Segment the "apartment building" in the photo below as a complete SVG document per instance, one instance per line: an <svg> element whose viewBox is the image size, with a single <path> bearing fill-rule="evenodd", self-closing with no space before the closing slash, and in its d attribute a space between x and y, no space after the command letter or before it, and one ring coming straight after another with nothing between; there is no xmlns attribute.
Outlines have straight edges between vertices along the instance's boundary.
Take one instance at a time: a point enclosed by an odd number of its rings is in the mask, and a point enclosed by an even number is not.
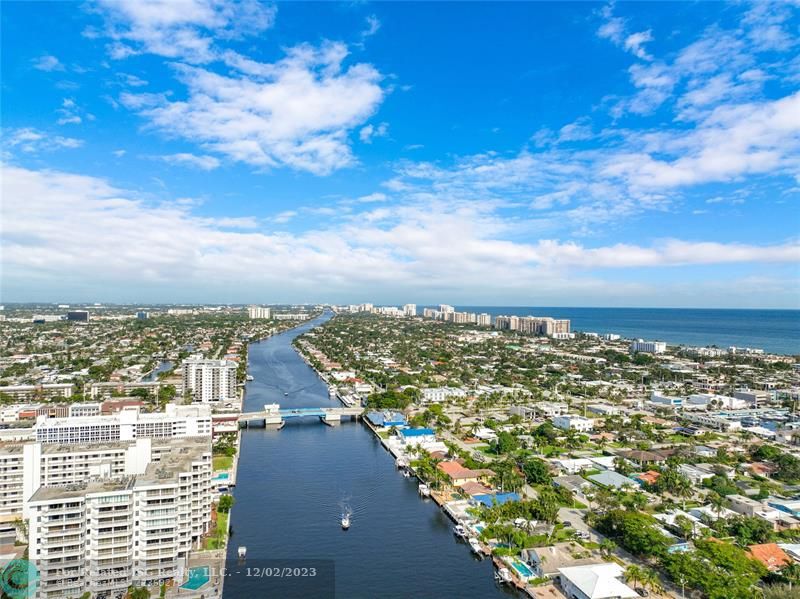
<svg viewBox="0 0 800 599"><path fill-rule="evenodd" d="M88 391L91 399L106 399L111 398L114 394L123 395L129 395L131 391L138 389L144 389L150 392L151 395L157 396L158 392L162 385L161 381L140 381L138 382L96 382L88 384Z"/></svg>
<svg viewBox="0 0 800 599"><path fill-rule="evenodd" d="M9 396L16 401L23 401L37 399L59 399L68 398L73 395L73 385L70 383L49 383L51 384L31 385L22 385L0 386L0 393Z"/></svg>
<svg viewBox="0 0 800 599"><path fill-rule="evenodd" d="M440 403L452 398L463 398L467 396L467 392L463 389L459 388L445 387L440 387L438 388L425 388L421 389L421 398L423 403Z"/></svg>
<svg viewBox="0 0 800 599"><path fill-rule="evenodd" d="M271 319L271 310L269 307L255 306L248 306L248 313L249 319Z"/></svg>
<svg viewBox="0 0 800 599"><path fill-rule="evenodd" d="M237 396L236 381L237 365L234 361L218 360L212 360L195 357L185 360L182 367L184 393L190 393L195 402L224 402L236 400Z"/></svg>
<svg viewBox="0 0 800 599"><path fill-rule="evenodd" d="M552 420L553 425L558 428L564 430L575 430L579 432L590 432L593 428L593 420L577 415L566 414L554 417Z"/></svg>
<svg viewBox="0 0 800 599"><path fill-rule="evenodd" d="M525 334L551 336L549 337L558 336L569 335L571 325L571 321L567 319L556 319L549 317L544 317L526 316L522 317L516 316L497 316L495 320L495 328L499 330L515 330Z"/></svg>
<svg viewBox="0 0 800 599"><path fill-rule="evenodd" d="M158 458L145 463L127 465L123 474L93 477L57 486L43 485L34 492L27 503L29 557L37 563L40 578L35 597L75 597L88 591L94 596L122 595L130 585L151 586L182 577L192 548L199 545L201 537L209 529L211 518L211 448L209 439L163 441Z"/></svg>
<svg viewBox="0 0 800 599"><path fill-rule="evenodd" d="M657 341L646 341L639 339L632 342L630 346L630 352L634 353L638 352L643 353L660 354L666 352L666 343Z"/></svg>
<svg viewBox="0 0 800 599"><path fill-rule="evenodd" d="M124 407L117 414L59 418L38 417L33 428L37 442L66 444L75 443L98 443L131 440L145 438L176 438L211 435L212 429L212 419L210 406L201 404L183 405L167 404L164 412L144 413L139 406Z"/></svg>
<svg viewBox="0 0 800 599"><path fill-rule="evenodd" d="M404 316L409 317L415 317L417 314L417 308L416 304L405 304L403 307L403 312Z"/></svg>

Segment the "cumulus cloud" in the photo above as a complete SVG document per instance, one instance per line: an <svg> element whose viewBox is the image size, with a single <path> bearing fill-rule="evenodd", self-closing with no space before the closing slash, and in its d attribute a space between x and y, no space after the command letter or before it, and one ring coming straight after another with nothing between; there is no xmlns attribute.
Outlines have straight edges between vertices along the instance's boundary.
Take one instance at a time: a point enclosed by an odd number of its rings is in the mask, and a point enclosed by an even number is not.
<svg viewBox="0 0 800 599"><path fill-rule="evenodd" d="M384 97L381 74L370 64L358 63L346 67L342 64L349 52L344 44L327 42L318 47L304 44L288 49L285 58L275 63L259 63L229 51L224 60L239 73L221 75L209 70L184 64L175 65L177 76L188 88L188 99L172 101L164 94L145 94L123 93L120 100L125 106L138 111L156 128L198 143L208 150L257 167L268 168L285 166L322 175L352 164L354 160L347 134L374 114Z"/></svg>
<svg viewBox="0 0 800 599"><path fill-rule="evenodd" d="M669 239L646 247L630 244L590 247L575 242L546 239L524 243L503 238L508 226L492 207L464 202L413 201L388 206L298 234L265 230L254 217L199 217L192 212L192 202L150 203L99 178L54 171L37 171L6 164L2 184L4 203L4 287L19 292L39 282L59 283L59 289L94 290L105 287L129 290L133 280L138 289L153 287L173 290L199 288L206 294L254 289L261 291L290 289L293 294L322 290L328 296L387 286L408 293L453 291L481 293L490 272L496 295L565 292L599 293L602 288L591 269L657 268L701 264L746 263L793 263L800 259L800 247L796 241L766 246ZM271 219L277 225L296 216L287 210ZM634 291L636 286L620 284L613 293Z"/></svg>
<svg viewBox="0 0 800 599"><path fill-rule="evenodd" d="M384 137L388 135L388 123L383 122L376 125L368 124L359 131L359 139L364 143L370 144L374 138Z"/></svg>
<svg viewBox="0 0 800 599"><path fill-rule="evenodd" d="M35 69L47 72L58 71L64 71L65 69L64 65L59 60L57 57L50 55L42 55L32 61L32 65Z"/></svg>
<svg viewBox="0 0 800 599"><path fill-rule="evenodd" d="M600 9L599 14L602 20L601 24L597 31L598 37L607 39L617 46L622 48L637 57L643 60L652 60L652 56L649 55L643 45L653 40L652 31L648 30L639 32L628 33L626 19L620 17L614 16L614 4L613 2Z"/></svg>
<svg viewBox="0 0 800 599"><path fill-rule="evenodd" d="M83 145L83 140L56 135L54 136L40 130L32 128L19 128L4 131L3 139L4 152L11 150L20 151L26 153L34 153L57 150L63 148L74 149Z"/></svg>
<svg viewBox="0 0 800 599"><path fill-rule="evenodd" d="M197 64L210 62L219 55L214 42L219 39L234 39L261 32L272 26L277 11L274 6L254 0L227 2L223 0L100 0L99 10L106 19L106 27L101 34L111 38L108 50L112 58L121 60L137 54L150 53L170 58L178 58ZM99 35L92 31L91 36Z"/></svg>

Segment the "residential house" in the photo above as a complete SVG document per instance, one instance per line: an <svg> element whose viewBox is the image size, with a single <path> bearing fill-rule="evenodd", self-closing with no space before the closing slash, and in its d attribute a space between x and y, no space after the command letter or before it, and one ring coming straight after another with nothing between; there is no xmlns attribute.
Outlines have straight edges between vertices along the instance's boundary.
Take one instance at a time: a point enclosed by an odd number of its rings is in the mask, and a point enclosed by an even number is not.
<svg viewBox="0 0 800 599"><path fill-rule="evenodd" d="M558 576L561 568L592 565L602 562L594 557L581 546L573 542L555 543L551 546L526 549L522 550L522 557L533 571L537 578L547 577L552 578Z"/></svg>
<svg viewBox="0 0 800 599"><path fill-rule="evenodd" d="M792 558L781 548L775 543L765 543L767 544L750 545L748 548L749 555L754 559L760 562L771 572L777 572L787 565L793 563Z"/></svg>
<svg viewBox="0 0 800 599"><path fill-rule="evenodd" d="M594 474L588 476L588 479L597 484L603 487L612 487L619 490L626 488L631 488L638 487L638 483L632 479L612 471L602 471L602 472Z"/></svg>
<svg viewBox="0 0 800 599"><path fill-rule="evenodd" d="M624 574L623 568L615 563L602 563L600 564L566 567L559 569L559 582L565 596L569 599L623 599L639 597L637 593L622 581Z"/></svg>

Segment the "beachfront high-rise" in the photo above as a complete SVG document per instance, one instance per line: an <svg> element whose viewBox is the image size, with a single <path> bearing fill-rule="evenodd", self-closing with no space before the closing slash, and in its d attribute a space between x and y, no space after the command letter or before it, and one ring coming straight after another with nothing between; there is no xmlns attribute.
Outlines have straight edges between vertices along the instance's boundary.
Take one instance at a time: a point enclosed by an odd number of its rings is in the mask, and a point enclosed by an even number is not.
<svg viewBox="0 0 800 599"><path fill-rule="evenodd" d="M269 307L257 306L248 306L248 315L250 319L271 319L271 310Z"/></svg>

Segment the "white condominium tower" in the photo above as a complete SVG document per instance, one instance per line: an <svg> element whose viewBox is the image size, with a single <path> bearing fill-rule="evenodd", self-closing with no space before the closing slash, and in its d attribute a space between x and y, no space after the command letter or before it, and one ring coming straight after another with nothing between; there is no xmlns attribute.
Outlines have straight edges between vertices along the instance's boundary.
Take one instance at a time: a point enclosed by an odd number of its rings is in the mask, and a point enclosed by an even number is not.
<svg viewBox="0 0 800 599"><path fill-rule="evenodd" d="M140 460L125 460L124 470L118 473L99 472L94 476L82 474L73 482L56 486L40 486L26 503L29 541L29 558L36 563L40 575L35 598L77 597L88 591L93 596L122 596L129 586L154 586L184 577L190 549L198 547L211 522L211 479L212 465L210 437L162 441L157 461L154 444L150 457L137 450ZM84 467L79 459L63 466L77 471ZM150 440L138 440L134 445L149 444ZM75 446L64 446L74 455Z"/></svg>
<svg viewBox="0 0 800 599"><path fill-rule="evenodd" d="M195 402L221 402L231 401L237 399L236 386L237 363L232 361L203 359L195 357L184 360L182 369L184 393L190 393Z"/></svg>
<svg viewBox="0 0 800 599"><path fill-rule="evenodd" d="M248 306L248 314L250 319L267 319L271 318L271 310L269 307L255 306Z"/></svg>
<svg viewBox="0 0 800 599"><path fill-rule="evenodd" d="M417 314L417 308L416 304L405 304L403 307L403 312L404 316L409 317L415 317Z"/></svg>

